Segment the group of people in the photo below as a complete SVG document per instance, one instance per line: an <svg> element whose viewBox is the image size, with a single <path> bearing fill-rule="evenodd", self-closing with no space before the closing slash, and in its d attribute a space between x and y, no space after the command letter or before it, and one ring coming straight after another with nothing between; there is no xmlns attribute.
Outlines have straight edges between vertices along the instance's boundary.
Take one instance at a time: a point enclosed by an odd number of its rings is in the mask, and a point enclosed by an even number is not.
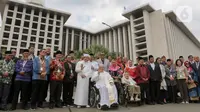
<svg viewBox="0 0 200 112"><path fill-rule="evenodd" d="M75 60L73 51L70 51L68 55L65 57L61 51L56 51L53 58L51 55L51 48L43 49L39 51L38 56L34 56L34 47L29 47L31 48L23 50L23 55L20 59L16 57L16 50L6 51L4 58L0 62L0 110L8 110L7 104L12 103L10 110L16 110L19 100L21 101L23 110L43 108L48 94L48 88L50 88L49 105L49 109L57 108L61 108L64 106L77 106L77 108L85 107L89 107L90 82L95 82L95 86L99 91L101 97L99 104L102 108L118 107L119 103L118 102L119 94L123 94L122 84L128 87L129 97L130 95L130 101L141 101L143 105L144 103L151 105L169 103L178 103L179 98L180 96L182 103L189 103L189 101L199 101L200 91L199 80L200 82L200 66L199 57L188 56L188 61L184 60L183 56L181 56L174 62L172 59L168 59L164 56L155 59L151 54L146 62L141 56L137 58L137 64L132 64L134 62L125 57L123 58L119 56L115 60L109 55L107 59L103 53L99 55L89 54L84 54L81 59ZM74 87L76 87L75 94L74 93ZM28 104L30 101L30 107Z"/></svg>

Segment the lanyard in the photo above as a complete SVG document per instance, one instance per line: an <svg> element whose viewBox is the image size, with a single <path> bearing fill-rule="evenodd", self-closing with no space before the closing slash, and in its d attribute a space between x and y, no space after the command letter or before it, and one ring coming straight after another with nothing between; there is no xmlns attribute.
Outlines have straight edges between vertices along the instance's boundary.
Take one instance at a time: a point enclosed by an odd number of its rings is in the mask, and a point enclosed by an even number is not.
<svg viewBox="0 0 200 112"><path fill-rule="evenodd" d="M23 61L22 67L22 71L24 71L24 68L27 62L28 61Z"/></svg>

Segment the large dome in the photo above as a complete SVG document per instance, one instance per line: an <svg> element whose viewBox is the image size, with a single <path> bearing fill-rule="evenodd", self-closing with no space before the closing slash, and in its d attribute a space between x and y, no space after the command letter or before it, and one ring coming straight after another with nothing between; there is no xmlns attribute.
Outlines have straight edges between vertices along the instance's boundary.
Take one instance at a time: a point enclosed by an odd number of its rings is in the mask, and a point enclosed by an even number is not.
<svg viewBox="0 0 200 112"><path fill-rule="evenodd" d="M34 4L44 6L45 0L28 0L28 2Z"/></svg>

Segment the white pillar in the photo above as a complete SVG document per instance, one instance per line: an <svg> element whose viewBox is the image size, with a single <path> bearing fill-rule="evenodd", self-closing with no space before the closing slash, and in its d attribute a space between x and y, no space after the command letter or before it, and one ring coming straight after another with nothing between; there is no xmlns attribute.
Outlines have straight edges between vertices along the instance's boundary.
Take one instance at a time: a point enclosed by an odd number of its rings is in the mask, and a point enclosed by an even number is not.
<svg viewBox="0 0 200 112"><path fill-rule="evenodd" d="M65 17L61 16L61 20L60 23L61 21L59 28L60 28L59 41L59 50L62 50L63 36L63 28L64 24L63 20L64 22L64 18Z"/></svg>
<svg viewBox="0 0 200 112"><path fill-rule="evenodd" d="M128 55L128 47L127 49L128 45L127 38L127 33L126 28L127 27L123 26L123 44L124 52L124 56L127 57Z"/></svg>
<svg viewBox="0 0 200 112"><path fill-rule="evenodd" d="M90 40L93 42L90 44L94 45L97 44L97 40L96 42L97 39L93 34L91 38L90 36Z"/></svg>
<svg viewBox="0 0 200 112"><path fill-rule="evenodd" d="M133 15L130 16L131 32L132 43L133 57L133 61L136 62L137 62L136 57L137 57L136 54L135 39L135 35L134 32L135 32L133 19L134 19Z"/></svg>
<svg viewBox="0 0 200 112"><path fill-rule="evenodd" d="M100 45L100 36L98 35L96 36L97 40L97 45Z"/></svg>
<svg viewBox="0 0 200 112"><path fill-rule="evenodd" d="M108 48L108 42L109 38L108 40L107 32L105 32L104 35L104 44L105 48Z"/></svg>
<svg viewBox="0 0 200 112"><path fill-rule="evenodd" d="M103 34L100 34L100 37L101 41L100 39L100 43L103 47L104 44L103 43Z"/></svg>
<svg viewBox="0 0 200 112"><path fill-rule="evenodd" d="M69 48L68 49L69 39L69 30L70 29L66 28L66 35L65 39L66 37L65 48L65 54L68 54Z"/></svg>
<svg viewBox="0 0 200 112"><path fill-rule="evenodd" d="M118 50L119 48L119 53L120 53L124 54L123 53L122 46L123 48L122 43L122 39L121 35L122 37L120 28L119 26L118 31L118 43L119 47Z"/></svg>
<svg viewBox="0 0 200 112"><path fill-rule="evenodd" d="M88 38L87 48L90 48L91 44L91 35L89 33Z"/></svg>
<svg viewBox="0 0 200 112"><path fill-rule="evenodd" d="M85 49L88 47L86 46L87 42L87 33L85 33L84 36L84 40L83 41L84 45L84 49Z"/></svg>
<svg viewBox="0 0 200 112"><path fill-rule="evenodd" d="M29 26L28 34L28 38L26 39L28 39L27 44L27 48L30 47L31 34L32 30L32 26L34 14L34 9L32 9L31 12L31 18ZM47 30L48 32L48 27L45 28L45 33L47 33L48 34ZM49 15L49 14L50 13L46 14ZM50 17L46 18L49 19L49 18ZM47 24L46 23L46 25L47 25Z"/></svg>
<svg viewBox="0 0 200 112"><path fill-rule="evenodd" d="M132 61L133 59L133 53L132 42L131 29L129 24L128 26L128 34L129 48L129 57Z"/></svg>
<svg viewBox="0 0 200 112"><path fill-rule="evenodd" d="M5 26L6 20L8 9L8 4L6 4L4 10L2 20L2 26L0 32L0 45L1 47L3 37L3 33ZM12 40L7 40L10 41ZM12 26L11 25L11 27L12 27ZM2 52L2 51L1 50L1 52Z"/></svg>
<svg viewBox="0 0 200 112"><path fill-rule="evenodd" d="M35 53L33 54L37 55L39 49L38 48L39 39L40 31L39 33L40 29L41 23L42 12L40 11L39 10L39 15L38 20L37 29L36 42L35 46L36 44L35 49ZM55 39L55 34L52 38L52 42L53 40L52 45L53 47L54 45ZM56 15L54 15L54 26L56 25L56 21L55 18L56 20ZM54 47L51 49L52 54L54 51ZM53 33L55 31L55 27L53 27Z"/></svg>
<svg viewBox="0 0 200 112"><path fill-rule="evenodd" d="M46 48L47 47L46 43L47 45L47 39L48 31L48 27L47 27L49 24L49 15L51 14L47 13L46 17L46 21L45 25L46 25L45 30L44 34L45 32L44 39L44 47ZM32 18L31 22L32 20L33 22L33 17L31 17ZM31 27L30 27L28 28L33 28ZM30 15L32 16L33 16L34 15ZM60 35L62 35L61 33ZM62 37L61 36L61 38L62 38ZM62 41L61 42L62 44Z"/></svg>
<svg viewBox="0 0 200 112"><path fill-rule="evenodd" d="M71 41L71 50L74 50L74 29L72 29L72 34L71 38L72 36Z"/></svg>
<svg viewBox="0 0 200 112"><path fill-rule="evenodd" d="M109 31L109 51L112 52L113 52L113 47L112 46L114 42L112 40L112 34L111 33L113 32Z"/></svg>
<svg viewBox="0 0 200 112"><path fill-rule="evenodd" d="M82 35L83 35L81 31L80 33L80 37L79 44L79 49L81 52L82 48L83 50L82 45L83 40Z"/></svg>
<svg viewBox="0 0 200 112"><path fill-rule="evenodd" d="M117 36L115 28L113 31L113 38L114 42L113 40L114 44L113 42L114 46L114 52L118 53L117 44L118 46L117 40Z"/></svg>

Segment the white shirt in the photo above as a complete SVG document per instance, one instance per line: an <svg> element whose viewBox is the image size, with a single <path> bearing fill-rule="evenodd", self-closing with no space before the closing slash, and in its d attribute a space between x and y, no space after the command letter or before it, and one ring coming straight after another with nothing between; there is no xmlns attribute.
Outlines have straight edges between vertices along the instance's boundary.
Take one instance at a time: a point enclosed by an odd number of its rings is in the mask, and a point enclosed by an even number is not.
<svg viewBox="0 0 200 112"><path fill-rule="evenodd" d="M154 71L155 69L155 63L150 63L150 67L151 66Z"/></svg>

